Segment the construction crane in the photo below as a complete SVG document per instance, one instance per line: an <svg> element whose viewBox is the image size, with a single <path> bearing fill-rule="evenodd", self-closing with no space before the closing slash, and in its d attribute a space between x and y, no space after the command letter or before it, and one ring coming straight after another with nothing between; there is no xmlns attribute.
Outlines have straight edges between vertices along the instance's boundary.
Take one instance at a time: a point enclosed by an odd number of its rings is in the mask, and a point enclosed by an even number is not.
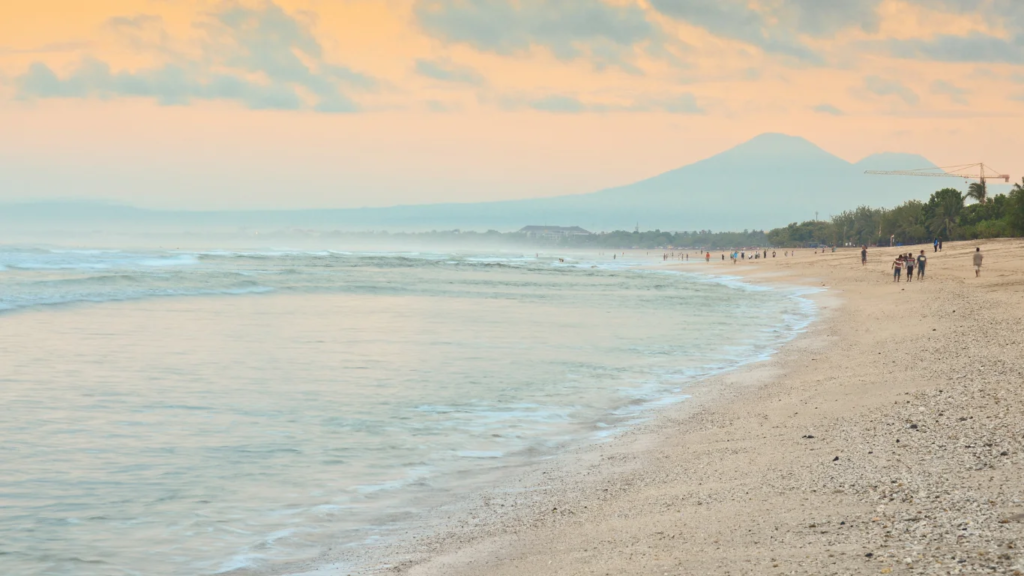
<svg viewBox="0 0 1024 576"><path fill-rule="evenodd" d="M941 177L962 178L966 180L978 180L984 185L988 179L1002 179L1008 184L1010 180L1010 175L1002 174L983 163L963 165L905 170L886 171L876 170L871 170L864 172L867 174L930 177Z"/></svg>

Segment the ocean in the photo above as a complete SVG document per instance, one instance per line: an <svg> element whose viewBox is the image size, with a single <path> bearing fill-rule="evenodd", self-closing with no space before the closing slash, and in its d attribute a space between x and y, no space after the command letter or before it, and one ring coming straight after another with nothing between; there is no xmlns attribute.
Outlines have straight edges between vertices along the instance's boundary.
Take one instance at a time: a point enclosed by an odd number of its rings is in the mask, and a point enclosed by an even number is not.
<svg viewBox="0 0 1024 576"><path fill-rule="evenodd" d="M551 457L572 444L604 441L670 403L685 401L687 384L768 356L812 321L814 308L800 290L754 286L733 278L701 274L702 260L668 270L658 258L587 254L368 252L281 250L68 249L38 246L6 246L0 254L0 573L24 575L123 575L288 574L291 566L330 556L344 560L345 551L394 536L434 505L495 484L503 471Z"/></svg>

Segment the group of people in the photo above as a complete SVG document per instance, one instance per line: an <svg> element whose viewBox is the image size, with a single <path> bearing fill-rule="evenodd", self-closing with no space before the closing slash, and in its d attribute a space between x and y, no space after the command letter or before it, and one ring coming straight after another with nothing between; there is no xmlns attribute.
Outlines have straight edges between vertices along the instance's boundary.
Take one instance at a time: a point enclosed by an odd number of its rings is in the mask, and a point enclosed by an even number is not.
<svg viewBox="0 0 1024 576"><path fill-rule="evenodd" d="M914 272L916 267L918 280L924 280L927 261L927 257L924 250L921 250L918 256L914 257L913 253L898 254L891 266L893 273L893 282L899 282L903 275L903 271L906 270L906 282L911 282L914 277ZM976 277L980 277L980 273L984 257L981 252L980 247L976 247L975 251L972 256L972 261ZM861 257L862 265L865 265L867 261L867 246L863 246L861 252ZM936 251L941 250L941 242L937 241L933 245Z"/></svg>
<svg viewBox="0 0 1024 576"><path fill-rule="evenodd" d="M917 269L917 276L919 280L923 280L925 276L925 271L927 260L924 250L921 250L919 255L915 258L912 253L899 254L892 264L894 282L899 282L901 278L902 272L906 268L906 281L909 282L913 281L915 266ZM865 259L866 247L862 249L862 264Z"/></svg>
<svg viewBox="0 0 1024 576"><path fill-rule="evenodd" d="M753 252L749 255L744 251L734 251L729 255L734 264L739 260L745 260L749 259L751 260L765 258L763 259L768 259L768 250L764 248L763 252L759 250ZM770 257L775 258L778 254L773 250ZM789 256L789 252L786 252L786 256ZM723 259L724 261L724 254Z"/></svg>

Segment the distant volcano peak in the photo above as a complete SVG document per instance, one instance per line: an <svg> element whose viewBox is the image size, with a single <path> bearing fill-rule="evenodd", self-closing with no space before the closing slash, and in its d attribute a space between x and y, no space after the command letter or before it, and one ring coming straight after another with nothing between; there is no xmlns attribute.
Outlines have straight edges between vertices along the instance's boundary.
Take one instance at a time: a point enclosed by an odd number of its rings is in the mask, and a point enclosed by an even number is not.
<svg viewBox="0 0 1024 576"><path fill-rule="evenodd" d="M855 165L862 170L912 170L926 168L934 168L935 164L921 155L915 154L888 152L869 155Z"/></svg>
<svg viewBox="0 0 1024 576"><path fill-rule="evenodd" d="M789 158L808 157L835 157L815 144L802 137L778 133L765 133L757 136L724 152L723 155L740 155L756 157L785 157Z"/></svg>
<svg viewBox="0 0 1024 576"><path fill-rule="evenodd" d="M777 133L764 133L719 154L692 165L714 170L770 169L781 162L790 165L803 165L812 164L818 167L837 169L843 166L850 167L848 162L831 154L803 137Z"/></svg>

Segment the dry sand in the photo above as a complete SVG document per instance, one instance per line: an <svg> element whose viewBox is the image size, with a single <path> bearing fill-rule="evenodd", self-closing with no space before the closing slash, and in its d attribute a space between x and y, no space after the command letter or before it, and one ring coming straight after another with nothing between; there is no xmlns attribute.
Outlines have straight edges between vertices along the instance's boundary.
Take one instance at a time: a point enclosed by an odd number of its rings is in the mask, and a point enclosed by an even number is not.
<svg viewBox="0 0 1024 576"><path fill-rule="evenodd" d="M893 284L889 265L898 249L871 249L868 266L860 266L858 249L821 254L802 249L796 257L743 262L702 264L708 272L744 275L749 281L825 286L816 296L821 318L770 360L701 383L688 390L692 397L610 443L578 448L499 489L473 497L461 507L438 510L438 531L389 550L389 563L371 572L415 576L503 575L852 574L1024 574L1024 241L988 241L980 243L949 243L939 255L924 245L929 259L926 281ZM986 254L982 278L975 280L970 255L978 244Z"/></svg>

